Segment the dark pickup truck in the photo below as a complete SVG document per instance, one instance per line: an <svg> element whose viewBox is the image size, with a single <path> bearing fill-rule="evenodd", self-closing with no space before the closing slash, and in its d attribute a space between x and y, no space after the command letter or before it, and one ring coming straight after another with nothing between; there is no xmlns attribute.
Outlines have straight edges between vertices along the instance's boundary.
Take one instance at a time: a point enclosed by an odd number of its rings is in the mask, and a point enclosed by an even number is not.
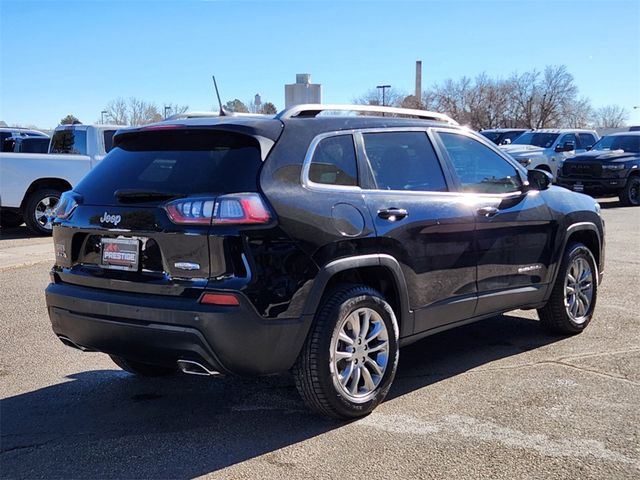
<svg viewBox="0 0 640 480"><path fill-rule="evenodd" d="M622 204L630 206L640 206L640 131L610 134L600 139L590 151L565 160L558 176L557 183L562 186L574 191L581 192L594 196L618 195Z"/></svg>

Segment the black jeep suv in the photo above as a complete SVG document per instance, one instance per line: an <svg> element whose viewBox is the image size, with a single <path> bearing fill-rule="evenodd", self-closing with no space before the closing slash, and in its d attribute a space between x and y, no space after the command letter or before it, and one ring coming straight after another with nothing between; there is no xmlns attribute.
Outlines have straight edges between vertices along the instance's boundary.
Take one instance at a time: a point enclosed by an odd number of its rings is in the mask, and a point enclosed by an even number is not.
<svg viewBox="0 0 640 480"><path fill-rule="evenodd" d="M385 398L397 370L399 347L447 329L518 308L538 309L542 325L558 333L579 334L592 318L604 263L604 227L597 203L590 197L550 185L549 173L533 170L528 172L490 142L441 114L376 107L307 105L290 108L273 117L229 116L180 120L120 131L114 138L114 150L72 190L62 195L53 231L56 261L45 296L54 332L66 344L81 350L106 352L123 370L142 375L162 375L178 371L201 375L245 374L264 375L292 371L301 395L312 411L344 418L365 415ZM368 115L347 115L343 110L359 111Z"/></svg>
<svg viewBox="0 0 640 480"><path fill-rule="evenodd" d="M640 206L640 131L635 132L625 132L608 135L600 139L590 151L565 160L559 173L557 183L572 190L586 193L592 195L617 195L623 205L632 206Z"/></svg>

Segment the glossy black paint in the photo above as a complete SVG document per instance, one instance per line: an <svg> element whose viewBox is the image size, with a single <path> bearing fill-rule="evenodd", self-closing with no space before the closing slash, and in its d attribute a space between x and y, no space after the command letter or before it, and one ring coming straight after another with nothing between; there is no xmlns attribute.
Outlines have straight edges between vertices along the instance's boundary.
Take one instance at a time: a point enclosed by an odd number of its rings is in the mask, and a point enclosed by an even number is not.
<svg viewBox="0 0 640 480"><path fill-rule="evenodd" d="M283 371L292 366L323 296L335 278L356 278L345 274L355 272L359 282L376 282L369 272L385 272L390 280L403 344L441 330L515 308L535 308L545 303L570 234L590 243L602 273L604 265L604 225L592 198L556 187L538 191L528 184L526 170L493 147L517 171L523 184L520 192L499 195L461 193L455 171L438 149L449 192L412 192L375 190L371 169L363 148L355 134L359 187L331 187L308 184L303 177L303 166L310 144L318 135L334 132L349 134L368 129L460 129L435 122L396 118L362 117L328 117L260 120L230 117L225 119L197 119L192 127L231 130L262 138L264 160L259 179L259 189L274 216L268 224L252 226L179 226L172 223L161 205L102 206L81 204L69 219L54 224L54 242L58 255L47 297L55 332L102 351L126 354L134 351L140 361L155 362L154 353L166 361L189 352L212 367L238 373L268 374ZM124 272L101 269L96 245L101 236L139 238L145 255L139 272ZM240 310L200 305L196 300L206 291L235 291L241 300ZM145 341L157 346L162 338L154 319L167 331L180 326L190 335L167 335L167 350L144 352ZM99 220L105 213L122 216L117 227ZM199 269L183 270L175 266L180 262L198 263ZM147 333L121 344L124 338L141 328ZM249 335L249 345L238 349L243 334Z"/></svg>

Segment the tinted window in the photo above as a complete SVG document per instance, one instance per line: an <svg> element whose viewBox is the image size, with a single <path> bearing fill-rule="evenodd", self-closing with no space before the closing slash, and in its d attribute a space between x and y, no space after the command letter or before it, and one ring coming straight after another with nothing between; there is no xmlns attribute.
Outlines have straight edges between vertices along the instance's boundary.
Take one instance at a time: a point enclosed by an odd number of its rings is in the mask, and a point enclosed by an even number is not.
<svg viewBox="0 0 640 480"><path fill-rule="evenodd" d="M507 139L511 140L512 142L521 135L522 135L523 131L513 131L511 132L507 132L502 136L501 141L502 142Z"/></svg>
<svg viewBox="0 0 640 480"><path fill-rule="evenodd" d="M72 129L66 129L54 132L51 143L51 153L72 154L87 155L86 130Z"/></svg>
<svg viewBox="0 0 640 480"><path fill-rule="evenodd" d="M513 141L512 144L532 145L544 148L550 148L558 137L560 134L549 133L545 133L525 132Z"/></svg>
<svg viewBox="0 0 640 480"><path fill-rule="evenodd" d="M594 146L593 150L622 150L626 152L640 153L640 136L636 135L612 135L601 138Z"/></svg>
<svg viewBox="0 0 640 480"><path fill-rule="evenodd" d="M357 186L358 183L356 159L352 135L341 135L323 139L318 144L314 153L309 172L309 179L313 182L322 184L352 186Z"/></svg>
<svg viewBox="0 0 640 480"><path fill-rule="evenodd" d="M577 145L577 140L575 134L571 133L572 134L565 134L565 135L561 137L560 142L559 140L558 145L562 146L566 143L569 142L574 144L574 147L578 148Z"/></svg>
<svg viewBox="0 0 640 480"><path fill-rule="evenodd" d="M24 153L47 153L49 145L49 139L45 137L29 137L22 140L20 148L20 151Z"/></svg>
<svg viewBox="0 0 640 480"><path fill-rule="evenodd" d="M592 134L584 133L579 133L578 135L580 140L581 148L585 149L594 145L596 141L593 135Z"/></svg>
<svg viewBox="0 0 640 480"><path fill-rule="evenodd" d="M487 193L501 193L514 192L520 190L521 184L519 177L515 168L495 152L479 142L469 137L459 134L443 132L439 134L456 171L464 192Z"/></svg>
<svg viewBox="0 0 640 480"><path fill-rule="evenodd" d="M425 132L389 132L387 133L374 133L364 134L364 140L367 156L370 162L378 189L389 190L437 191L446 191L447 187L442 170L433 148Z"/></svg>
<svg viewBox="0 0 640 480"><path fill-rule="evenodd" d="M103 133L104 139L104 143L105 151L106 153L110 152L113 147L113 137L115 133L115 130L105 130Z"/></svg>
<svg viewBox="0 0 640 480"><path fill-rule="evenodd" d="M166 192L182 195L215 194L257 191L258 172L262 163L258 143L253 138L238 134L207 131L180 130L168 132L154 131L121 136L111 152L73 189L84 195L85 201L100 204L114 204L114 191L121 189Z"/></svg>
<svg viewBox="0 0 640 480"><path fill-rule="evenodd" d="M501 136L501 132L484 131L479 133L484 136L490 140L494 143L498 143Z"/></svg>
<svg viewBox="0 0 640 480"><path fill-rule="evenodd" d="M12 136L10 132L0 132L0 142L4 142L4 140Z"/></svg>

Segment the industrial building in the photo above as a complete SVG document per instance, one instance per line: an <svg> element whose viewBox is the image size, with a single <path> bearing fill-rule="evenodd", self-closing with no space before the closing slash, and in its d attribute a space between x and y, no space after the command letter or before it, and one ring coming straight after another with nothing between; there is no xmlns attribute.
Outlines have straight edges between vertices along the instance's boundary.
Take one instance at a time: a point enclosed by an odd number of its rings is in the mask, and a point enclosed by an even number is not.
<svg viewBox="0 0 640 480"><path fill-rule="evenodd" d="M322 84L311 84L311 74L303 74L296 74L296 84L285 84L285 108L288 108L294 105L313 103L322 103Z"/></svg>

